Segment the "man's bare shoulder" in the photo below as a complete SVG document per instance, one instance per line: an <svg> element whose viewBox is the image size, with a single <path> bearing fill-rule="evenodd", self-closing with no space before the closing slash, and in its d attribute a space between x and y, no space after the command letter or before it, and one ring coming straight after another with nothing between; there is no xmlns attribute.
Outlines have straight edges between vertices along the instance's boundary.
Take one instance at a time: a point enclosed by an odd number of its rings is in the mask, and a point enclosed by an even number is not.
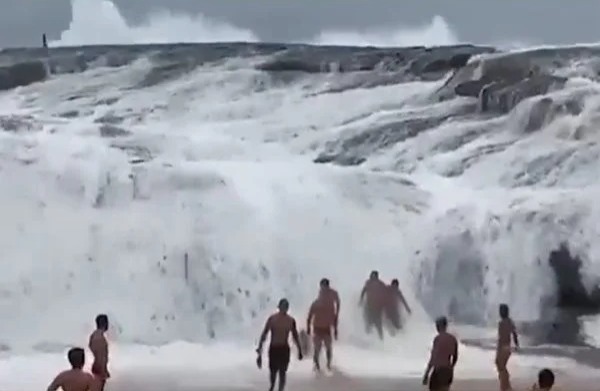
<svg viewBox="0 0 600 391"><path fill-rule="evenodd" d="M101 340L105 340L105 338L104 333L100 330L94 330L90 335L90 341L95 340L93 341Z"/></svg>
<svg viewBox="0 0 600 391"><path fill-rule="evenodd" d="M63 379L70 374L72 370L64 370L60 372L59 372L55 378L55 381L59 381Z"/></svg>
<svg viewBox="0 0 600 391"><path fill-rule="evenodd" d="M458 346L459 345L458 338L453 334L449 334L452 340L454 345Z"/></svg>

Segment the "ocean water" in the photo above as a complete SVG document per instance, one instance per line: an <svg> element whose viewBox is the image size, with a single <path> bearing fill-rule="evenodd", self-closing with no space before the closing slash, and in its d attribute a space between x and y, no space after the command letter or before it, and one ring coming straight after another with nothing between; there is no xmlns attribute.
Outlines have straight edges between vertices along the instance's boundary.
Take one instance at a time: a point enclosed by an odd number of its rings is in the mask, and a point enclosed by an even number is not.
<svg viewBox="0 0 600 391"><path fill-rule="evenodd" d="M144 25L130 28L110 1L73 0L74 21L43 60L53 64L54 74L44 81L0 93L0 245L3 250L0 298L1 389L39 390L66 364L64 353L69 346L85 344L96 314L104 311L111 318L112 371L115 383L162 372L179 382L218 384L234 368L238 384L256 381L253 348L264 321L281 296L291 300L291 312L302 326L321 277L328 277L342 297L340 340L336 350L336 365L349 376L420 376L427 361L435 316L448 314L459 337L490 338L499 302L509 303L518 322L537 321L556 289L553 273L545 260L563 242L583 263L585 285L592 288L600 275L597 234L599 153L597 127L598 89L593 56L575 53L562 61L569 48L518 49L525 54L547 50L563 62L550 71L569 78L564 88L544 94L557 101L577 100L580 110L548 116L536 131L527 130L536 97L526 99L504 114L477 113L475 98L433 99L450 74L428 80L398 69L399 46L456 44L459 40L442 18L434 17L430 26L400 27L394 32L324 32L312 42L296 45L258 43L252 33L198 16L156 14ZM413 311L401 334L382 343L364 333L357 299L365 279L373 268L387 281L397 277ZM491 351L465 345L456 376L495 377ZM516 355L511 363L516 374L527 374L543 365L577 371L580 365L565 358ZM38 58L38 50L0 52L7 59ZM311 376L309 360L291 365L293 376ZM598 330L594 318L583 323L587 336ZM180 42L221 42L217 44L176 45ZM357 47L374 44L385 49Z"/></svg>

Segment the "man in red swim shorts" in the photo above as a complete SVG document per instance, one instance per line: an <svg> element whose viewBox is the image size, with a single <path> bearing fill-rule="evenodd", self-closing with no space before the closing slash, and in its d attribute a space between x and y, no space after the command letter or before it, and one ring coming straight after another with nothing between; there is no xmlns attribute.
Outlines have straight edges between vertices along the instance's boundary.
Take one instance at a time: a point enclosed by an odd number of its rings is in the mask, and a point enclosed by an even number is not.
<svg viewBox="0 0 600 391"><path fill-rule="evenodd" d="M331 372L332 354L332 333L337 339L337 318L335 309L330 304L330 300L326 292L321 292L316 300L312 304L309 311L307 322L307 333L313 335L313 355L314 367L316 371L320 371L320 364L319 359L322 346L325 345L327 364L327 369Z"/></svg>

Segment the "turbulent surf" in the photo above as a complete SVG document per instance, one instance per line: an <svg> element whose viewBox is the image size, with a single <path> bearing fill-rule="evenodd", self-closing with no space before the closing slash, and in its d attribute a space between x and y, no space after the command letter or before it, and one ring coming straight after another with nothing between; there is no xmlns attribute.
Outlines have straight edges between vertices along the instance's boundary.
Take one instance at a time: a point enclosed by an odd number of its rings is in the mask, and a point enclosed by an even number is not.
<svg viewBox="0 0 600 391"><path fill-rule="evenodd" d="M158 344L180 340L215 341L250 339L280 296L289 297L293 311L304 316L322 276L328 276L346 303L357 301L359 290L370 270L377 268L384 279L398 278L415 312L404 332L413 337L432 317L446 313L455 323L485 327L494 323L498 304L505 301L535 343L590 344L578 322L600 311L598 247L598 125L598 47L550 47L508 52L489 46L464 45L429 47L388 48L261 43L216 43L83 46L42 49L6 49L0 52L0 192L2 267L0 303L0 343L8 350L60 348L84 331L97 311L106 311L117 326L115 338L124 343ZM350 304L343 311L341 341L364 344L360 311Z"/></svg>

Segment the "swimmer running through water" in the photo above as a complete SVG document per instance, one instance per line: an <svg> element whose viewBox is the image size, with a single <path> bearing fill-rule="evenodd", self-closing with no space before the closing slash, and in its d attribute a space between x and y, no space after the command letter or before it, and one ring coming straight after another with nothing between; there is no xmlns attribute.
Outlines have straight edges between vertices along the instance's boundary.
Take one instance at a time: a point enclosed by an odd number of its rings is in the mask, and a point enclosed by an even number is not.
<svg viewBox="0 0 600 391"><path fill-rule="evenodd" d="M98 384L98 391L103 391L107 380L110 376L107 365L109 360L108 343L105 337L105 334L109 326L108 316L104 314L100 314L95 318L96 326L96 330L93 331L89 338L89 347L94 357L94 361L92 365L92 373L95 377Z"/></svg>
<svg viewBox="0 0 600 391"><path fill-rule="evenodd" d="M386 306L386 314L395 329L400 330L402 327L402 323L400 315L400 303L407 310L408 314L411 314L411 310L402 292L399 287L399 283L398 279L393 279L391 283L388 287L388 290Z"/></svg>
<svg viewBox="0 0 600 391"><path fill-rule="evenodd" d="M434 338L431 353L423 378L423 385L429 384L429 391L448 391L453 381L454 368L458 360L458 342L455 336L447 332L447 321L446 317L439 317L435 322L438 333Z"/></svg>
<svg viewBox="0 0 600 391"><path fill-rule="evenodd" d="M257 362L261 362L262 349L268 335L270 332L270 343L268 355L269 359L270 383L269 391L273 391L277 375L279 375L279 391L284 391L286 382L286 376L290 360L290 348L288 342L290 333L298 350L298 359L302 360L303 356L301 348L295 319L288 314L289 306L287 299L280 299L278 306L278 312L270 316L267 320L261 334L259 344L256 350L258 357Z"/></svg>
<svg viewBox="0 0 600 391"><path fill-rule="evenodd" d="M386 301L386 295L388 290L386 284L379 279L379 273L376 271L372 271L369 278L365 283L360 296L360 304L362 305L366 298L366 303L364 306L364 315L367 334L371 331L372 327L375 326L380 339L383 339L383 317Z"/></svg>
<svg viewBox="0 0 600 391"><path fill-rule="evenodd" d="M48 387L46 391L57 391L60 387L64 391L91 391L94 384L94 379L92 375L82 370L85 363L85 351L81 348L76 347L69 350L67 356L68 360L71 365L71 369L61 372L56 376Z"/></svg>
<svg viewBox="0 0 600 391"><path fill-rule="evenodd" d="M507 391L512 389L510 381L510 375L507 368L508 361L512 353L511 336L514 342L515 348L518 349L519 345L517 330L512 320L509 315L509 307L505 304L501 304L499 307L500 320L498 324L498 333L495 363L497 369L500 386L500 391Z"/></svg>

